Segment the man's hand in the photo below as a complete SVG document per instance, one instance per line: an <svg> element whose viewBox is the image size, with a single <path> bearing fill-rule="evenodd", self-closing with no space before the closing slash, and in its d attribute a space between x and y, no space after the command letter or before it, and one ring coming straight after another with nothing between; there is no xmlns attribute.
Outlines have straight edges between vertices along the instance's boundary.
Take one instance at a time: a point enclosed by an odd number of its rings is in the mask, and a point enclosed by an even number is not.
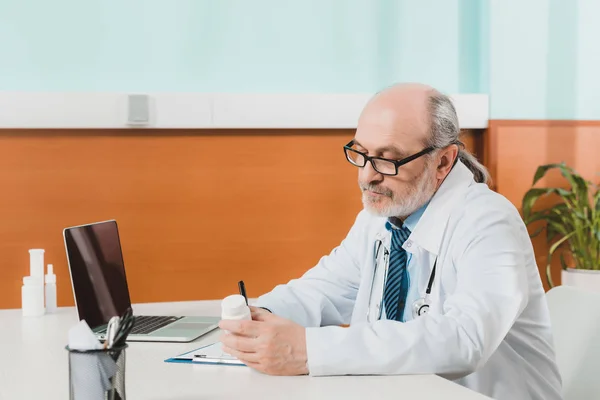
<svg viewBox="0 0 600 400"><path fill-rule="evenodd" d="M252 319L255 320L258 315L263 314L271 314L271 312L263 308L253 306L249 306L250 309L252 314Z"/></svg>
<svg viewBox="0 0 600 400"><path fill-rule="evenodd" d="M305 328L289 320L277 316L265 310L251 307L253 321L222 320L219 324L220 328L230 332L222 334L221 339L224 351L230 354L254 369L269 375L302 375L308 373Z"/></svg>

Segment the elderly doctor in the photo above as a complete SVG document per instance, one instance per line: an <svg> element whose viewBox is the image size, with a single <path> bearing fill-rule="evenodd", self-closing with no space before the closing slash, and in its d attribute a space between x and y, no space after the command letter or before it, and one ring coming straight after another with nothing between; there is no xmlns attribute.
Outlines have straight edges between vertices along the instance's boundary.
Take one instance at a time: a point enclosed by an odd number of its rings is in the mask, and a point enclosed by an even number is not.
<svg viewBox="0 0 600 400"><path fill-rule="evenodd" d="M253 321L221 321L220 327L228 332L221 337L225 350L259 371L272 375L438 374L495 399L560 399L561 381L555 361L548 310L530 239L517 209L503 197L488 188L486 170L473 156L461 148L457 114L449 98L426 85L399 84L380 92L367 104L360 117L354 139L344 147L347 160L358 168L358 181L364 206L345 239L302 277L280 286L258 299L258 308L253 308Z"/></svg>

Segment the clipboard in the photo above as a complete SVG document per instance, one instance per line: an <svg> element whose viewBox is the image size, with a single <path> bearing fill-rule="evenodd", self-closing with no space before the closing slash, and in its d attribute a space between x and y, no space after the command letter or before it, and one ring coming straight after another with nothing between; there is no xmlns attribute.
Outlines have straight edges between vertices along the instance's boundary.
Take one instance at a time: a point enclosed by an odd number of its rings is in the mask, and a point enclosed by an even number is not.
<svg viewBox="0 0 600 400"><path fill-rule="evenodd" d="M174 363L205 364L223 365L242 366L246 366L243 362L232 356L226 353L222 350L222 346L220 342L216 342L182 354L164 360L165 362Z"/></svg>

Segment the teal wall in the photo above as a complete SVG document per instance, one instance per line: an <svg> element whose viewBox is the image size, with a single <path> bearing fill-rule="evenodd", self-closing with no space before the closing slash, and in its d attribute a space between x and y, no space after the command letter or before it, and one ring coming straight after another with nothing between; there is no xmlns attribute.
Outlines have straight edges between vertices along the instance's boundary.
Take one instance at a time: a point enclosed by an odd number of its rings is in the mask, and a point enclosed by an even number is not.
<svg viewBox="0 0 600 400"><path fill-rule="evenodd" d="M491 116L495 119L600 119L600 25L598 21L600 14L600 1L596 0L505 0L490 3L490 82Z"/></svg>
<svg viewBox="0 0 600 400"><path fill-rule="evenodd" d="M479 29L478 12L469 12L466 4L473 3L479 11L479 0L415 1L411 0L105 0L98 2L75 0L0 0L0 90L53 91L207 91L230 92L373 92L396 81L422 81L449 92L479 92L479 79L465 79L474 72L478 76L480 43L469 29Z"/></svg>
<svg viewBox="0 0 600 400"><path fill-rule="evenodd" d="M490 88L491 116L495 119L561 119L600 120L600 23L600 1L596 0L505 0L490 3Z"/></svg>
<svg viewBox="0 0 600 400"><path fill-rule="evenodd" d="M577 42L576 43L577 62L575 71L575 75L577 79L577 86L576 95L577 107L576 118L581 119L600 119L600 8L600 1L596 0L586 0L580 2L577 13L578 17L576 27Z"/></svg>
<svg viewBox="0 0 600 400"><path fill-rule="evenodd" d="M521 1L518 6L511 0L500 1L490 4L490 84L489 89L492 119L516 119L520 118L539 119L546 119L546 61L548 29L547 25L548 15L548 0L535 0Z"/></svg>
<svg viewBox="0 0 600 400"><path fill-rule="evenodd" d="M0 0L0 90L41 91L173 91L238 92L373 92L396 81L421 81L451 93L489 93L492 119L600 119L600 0L210 0L105 0L101 2L74 0Z"/></svg>

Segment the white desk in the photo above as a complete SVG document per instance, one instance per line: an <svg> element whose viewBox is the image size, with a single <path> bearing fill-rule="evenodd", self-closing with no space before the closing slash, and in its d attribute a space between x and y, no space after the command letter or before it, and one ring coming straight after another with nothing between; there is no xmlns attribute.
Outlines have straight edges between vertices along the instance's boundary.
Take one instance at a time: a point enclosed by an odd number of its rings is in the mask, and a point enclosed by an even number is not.
<svg viewBox="0 0 600 400"><path fill-rule="evenodd" d="M274 377L261 374L247 367L181 364L165 363L164 359L187 351L217 340L220 331L216 330L190 343L130 343L126 356L126 387L127 399L136 400L246 399L325 399L338 398L362 400L372 397L375 393L379 400L399 398L481 400L486 397L439 377L426 375L415 376ZM78 322L75 308L60 308L58 312L40 317L23 318L20 310L0 310L0 400L29 399L68 399L68 354L65 349L68 329ZM220 301L200 301L196 302L162 303L134 305L134 314L159 315L219 315Z"/></svg>

